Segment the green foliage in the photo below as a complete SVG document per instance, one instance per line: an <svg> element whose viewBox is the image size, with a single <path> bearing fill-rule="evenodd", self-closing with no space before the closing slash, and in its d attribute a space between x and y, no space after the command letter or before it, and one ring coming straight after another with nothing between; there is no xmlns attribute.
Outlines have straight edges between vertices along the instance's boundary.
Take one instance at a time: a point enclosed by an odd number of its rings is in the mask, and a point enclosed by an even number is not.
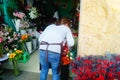
<svg viewBox="0 0 120 80"><path fill-rule="evenodd" d="M18 10L18 5L17 0L8 0L7 5L7 11L10 18L13 18L13 12L16 10Z"/></svg>

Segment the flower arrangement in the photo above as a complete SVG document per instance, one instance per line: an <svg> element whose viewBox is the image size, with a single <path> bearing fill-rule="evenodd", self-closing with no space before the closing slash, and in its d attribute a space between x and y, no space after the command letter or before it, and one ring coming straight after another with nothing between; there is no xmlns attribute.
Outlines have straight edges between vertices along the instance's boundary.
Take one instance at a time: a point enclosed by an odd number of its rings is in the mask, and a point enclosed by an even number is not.
<svg viewBox="0 0 120 80"><path fill-rule="evenodd" d="M11 51L13 51L17 49L21 49L20 46L20 37L21 37L20 33L18 33L14 31L12 31L14 30L7 25L3 25L5 26L2 26L2 30L0 32L0 38L1 42L0 43L2 49L3 47L2 52L6 54L10 52Z"/></svg>
<svg viewBox="0 0 120 80"><path fill-rule="evenodd" d="M14 75L17 76L18 76L20 72L19 71L18 62L17 61L22 57L23 53L23 51L21 50L15 50L15 51L9 54L9 60L12 61L14 70Z"/></svg>
<svg viewBox="0 0 120 80"><path fill-rule="evenodd" d="M66 65L70 64L72 60L73 60L75 56L73 52L69 50L67 45L66 43L63 47L61 60L62 65Z"/></svg>
<svg viewBox="0 0 120 80"><path fill-rule="evenodd" d="M21 28L19 29L24 29L24 30L29 28L30 26L29 22L26 18L26 20L22 19L19 26Z"/></svg>
<svg viewBox="0 0 120 80"><path fill-rule="evenodd" d="M76 58L76 59L72 61L70 67L71 71L75 74L74 79L75 80L112 80L117 79L119 80L120 78L120 55L114 55L110 58L107 57L109 56L90 56L80 57L80 56Z"/></svg>
<svg viewBox="0 0 120 80"><path fill-rule="evenodd" d="M20 33L18 33L11 30L13 29L9 28L8 29L6 32L5 30L6 34L4 32L5 36L6 39L5 40L4 47L5 51L8 52L11 50L14 51L16 49L20 49L19 45L20 37Z"/></svg>
<svg viewBox="0 0 120 80"><path fill-rule="evenodd" d="M21 38L22 42L28 42L32 40L32 37L28 34L27 33L22 35L21 34Z"/></svg>
<svg viewBox="0 0 120 80"><path fill-rule="evenodd" d="M1 25L0 28L1 26L0 35L0 57L1 59L4 55L4 50L5 52L4 47L4 46L6 42L7 36L8 35L7 30L4 29L5 27Z"/></svg>
<svg viewBox="0 0 120 80"><path fill-rule="evenodd" d="M37 8L35 7L31 7L33 8L29 9L29 15L30 19L35 19L41 15L39 14Z"/></svg>
<svg viewBox="0 0 120 80"><path fill-rule="evenodd" d="M19 31L19 29L25 29L29 27L29 22L27 18L26 17L25 13L17 11L15 12L13 12L13 16L16 17L12 20L14 25L16 29L16 31Z"/></svg>
<svg viewBox="0 0 120 80"><path fill-rule="evenodd" d="M13 15L15 18L22 19L26 16L25 15L23 12L14 11L16 12L13 12Z"/></svg>
<svg viewBox="0 0 120 80"><path fill-rule="evenodd" d="M22 56L23 55L23 51L21 50L15 50L15 51L9 54L9 58L11 61L15 60L19 60Z"/></svg>

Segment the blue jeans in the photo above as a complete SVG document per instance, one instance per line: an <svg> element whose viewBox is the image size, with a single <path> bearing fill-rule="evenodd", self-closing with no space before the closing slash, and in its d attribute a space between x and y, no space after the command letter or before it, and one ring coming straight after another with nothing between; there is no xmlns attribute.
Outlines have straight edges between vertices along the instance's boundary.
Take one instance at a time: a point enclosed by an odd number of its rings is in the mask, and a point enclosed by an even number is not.
<svg viewBox="0 0 120 80"><path fill-rule="evenodd" d="M40 50L40 62L42 69L41 67L40 80L47 80L47 77L49 69L49 62L51 64L52 70L52 80L60 80L60 75L58 71L59 67L60 58L60 54L59 53L55 53L50 51L48 51L48 59L47 61L46 55L46 51L42 50Z"/></svg>

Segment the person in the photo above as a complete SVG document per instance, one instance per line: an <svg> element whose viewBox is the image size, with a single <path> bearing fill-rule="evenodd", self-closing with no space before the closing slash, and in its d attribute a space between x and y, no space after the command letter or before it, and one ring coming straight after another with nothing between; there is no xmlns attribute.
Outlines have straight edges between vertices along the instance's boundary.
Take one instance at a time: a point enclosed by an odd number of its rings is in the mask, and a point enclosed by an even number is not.
<svg viewBox="0 0 120 80"><path fill-rule="evenodd" d="M67 42L67 44L69 48L73 46L74 44L74 39L71 31L69 27L70 25L70 21L69 19L64 17L65 18L63 18L59 21L54 24L52 24L48 25L44 31L43 31L38 40L40 45L39 48L40 49L39 54L41 55L39 55L41 67L40 80L46 80L47 78L48 73L49 69L50 64L51 65L52 71L52 80L60 80L60 74L59 67L61 52L61 45L64 40L68 41Z"/></svg>

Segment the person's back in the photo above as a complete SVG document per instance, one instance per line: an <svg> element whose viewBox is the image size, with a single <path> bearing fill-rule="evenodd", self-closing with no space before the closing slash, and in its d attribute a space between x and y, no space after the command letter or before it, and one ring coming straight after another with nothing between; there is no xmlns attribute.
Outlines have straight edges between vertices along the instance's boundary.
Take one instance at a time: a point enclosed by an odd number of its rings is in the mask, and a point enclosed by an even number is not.
<svg viewBox="0 0 120 80"><path fill-rule="evenodd" d="M67 27L63 25L58 25L52 24L48 26L45 30L42 36L40 37L42 37L40 41L44 41L50 43L62 43L60 42L64 41L65 38L68 32L70 32L70 29ZM50 45L48 49L48 50L60 53L60 46L56 45ZM44 49L45 51L46 47L45 45L44 45L40 45L40 49ZM70 37L70 36L69 35L69 37Z"/></svg>
<svg viewBox="0 0 120 80"><path fill-rule="evenodd" d="M42 68L41 69L40 80L46 80L47 78L47 76L49 68L49 63L51 64L53 77L52 77L53 79L51 80L60 80L60 75L58 71L60 60L61 48L61 44L65 39L67 42L68 47L72 47L74 45L74 41L71 30L70 31L69 26L70 20L69 20L66 18L62 18L60 22L55 24L52 24L46 27L46 28L43 32L39 38L40 48L39 46L40 52L40 63Z"/></svg>

